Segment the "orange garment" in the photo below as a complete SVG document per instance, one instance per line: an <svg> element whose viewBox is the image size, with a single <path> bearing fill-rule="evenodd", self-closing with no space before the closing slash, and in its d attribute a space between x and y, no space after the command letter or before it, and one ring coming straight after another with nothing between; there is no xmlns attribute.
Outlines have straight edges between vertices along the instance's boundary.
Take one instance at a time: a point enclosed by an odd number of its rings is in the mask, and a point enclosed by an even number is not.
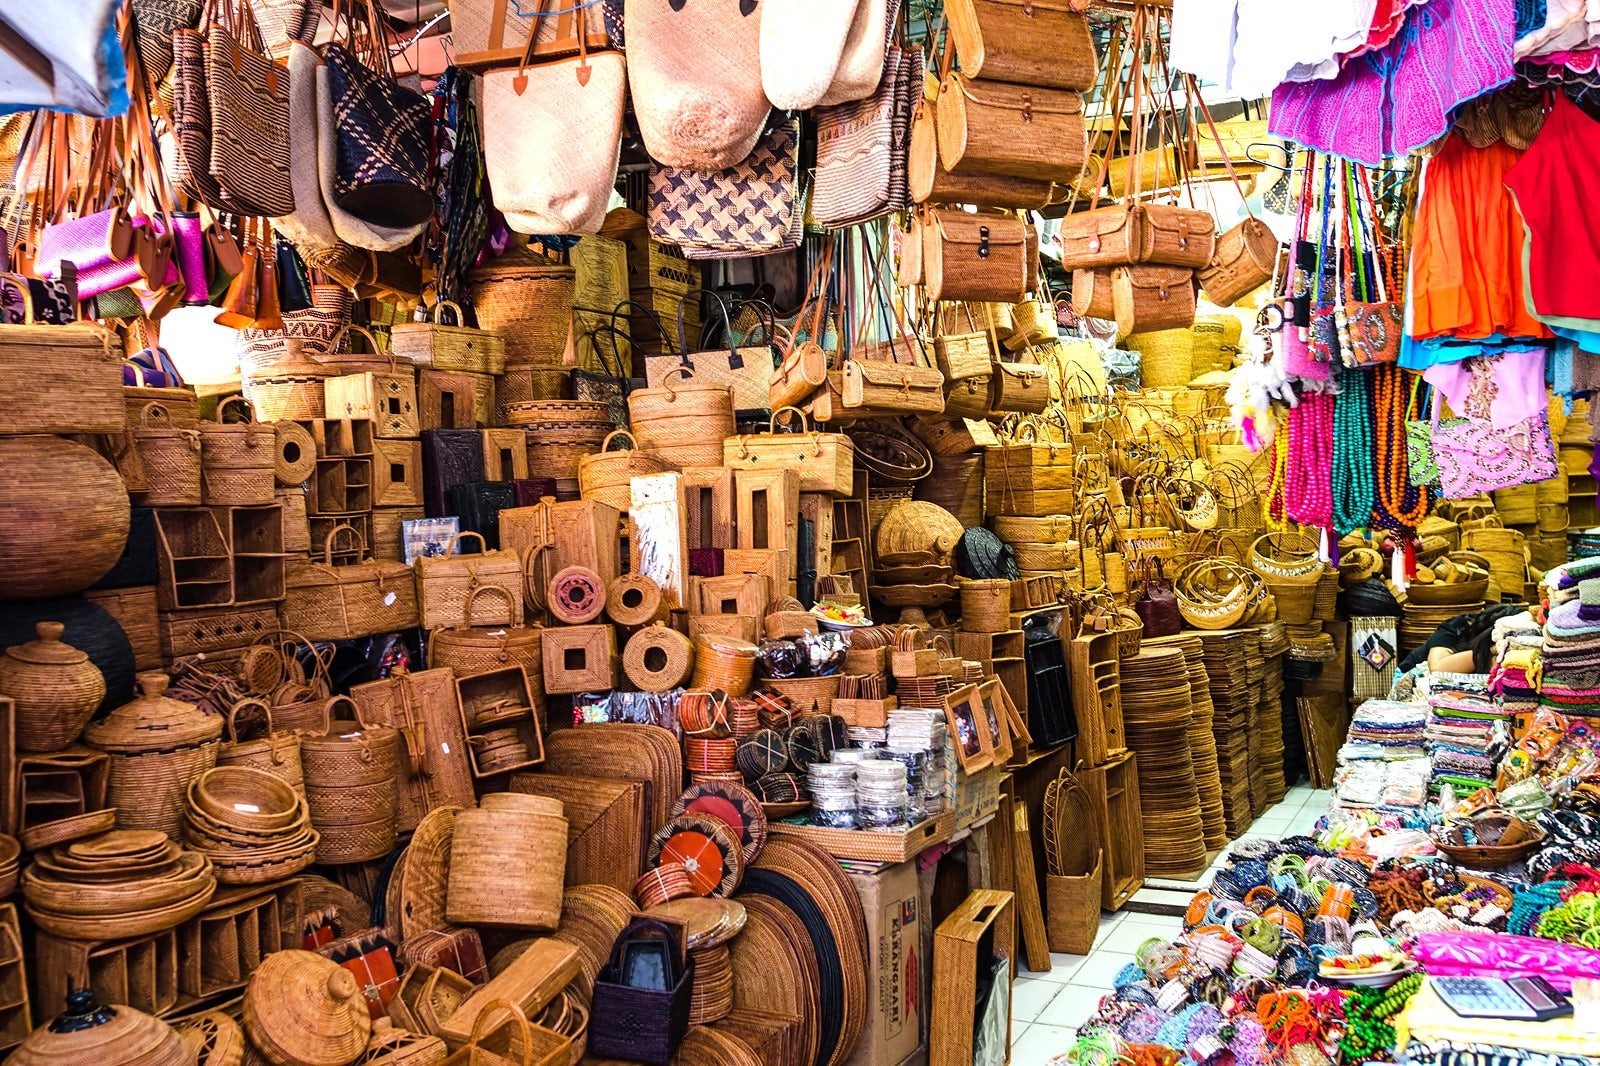
<svg viewBox="0 0 1600 1066"><path fill-rule="evenodd" d="M1523 245L1526 230L1513 198L1504 185L1504 176L1523 154L1500 141L1479 150L1452 133L1439 153L1426 161L1413 233L1411 265L1411 336L1419 339L1443 336L1475 340L1495 335L1549 339L1553 334L1531 314L1525 303Z"/></svg>

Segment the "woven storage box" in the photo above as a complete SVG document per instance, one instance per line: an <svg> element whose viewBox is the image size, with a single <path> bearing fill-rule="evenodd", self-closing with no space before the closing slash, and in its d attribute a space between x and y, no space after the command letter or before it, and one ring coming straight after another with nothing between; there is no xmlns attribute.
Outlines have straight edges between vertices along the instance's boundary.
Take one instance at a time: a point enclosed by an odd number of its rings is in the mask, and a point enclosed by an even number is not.
<svg viewBox="0 0 1600 1066"><path fill-rule="evenodd" d="M381 858L391 851L395 843L401 731L365 723L359 705L347 697L335 697L324 703L324 735L302 737L302 753L306 798L313 827L321 834L315 851L318 863L358 863ZM349 710L350 719L333 719L335 708Z"/></svg>
<svg viewBox="0 0 1600 1066"><path fill-rule="evenodd" d="M500 334L505 344L505 364L511 366L543 365L560 368L570 325L575 289L575 272L572 267L534 264L507 264L503 261L472 270L467 278L473 304L481 328Z"/></svg>
<svg viewBox="0 0 1600 1066"><path fill-rule="evenodd" d="M483 797L486 807L461 811L456 818L450 860L447 916L451 922L552 930L560 925L568 825L559 800L519 793L499 793Z"/></svg>
<svg viewBox="0 0 1600 1066"><path fill-rule="evenodd" d="M0 379L17 384L26 383L26 389L15 391L0 413L0 434L120 433L128 424L122 388L122 353L116 335L96 325L76 324L68 326L0 325Z"/></svg>
<svg viewBox="0 0 1600 1066"><path fill-rule="evenodd" d="M1048 943L1051 951L1075 954L1087 954L1092 948L1100 923L1103 863L1098 860L1090 874L1079 876L1065 876L1047 875L1045 908Z"/></svg>

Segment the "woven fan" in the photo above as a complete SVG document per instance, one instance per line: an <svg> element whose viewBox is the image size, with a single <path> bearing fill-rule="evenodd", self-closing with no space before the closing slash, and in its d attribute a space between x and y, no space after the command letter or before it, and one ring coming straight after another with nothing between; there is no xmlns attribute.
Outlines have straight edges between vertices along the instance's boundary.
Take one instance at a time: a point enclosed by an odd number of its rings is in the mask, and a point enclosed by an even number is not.
<svg viewBox="0 0 1600 1066"><path fill-rule="evenodd" d="M1043 802L1043 831L1048 873L1052 876L1083 876L1092 872L1099 860L1101 850L1091 800L1088 793L1071 773L1063 769L1047 787Z"/></svg>
<svg viewBox="0 0 1600 1066"><path fill-rule="evenodd" d="M448 806L435 809L422 819L391 874L386 899L386 925L397 931L403 944L424 931L441 929L446 926L445 909L446 888L455 815L462 808Z"/></svg>

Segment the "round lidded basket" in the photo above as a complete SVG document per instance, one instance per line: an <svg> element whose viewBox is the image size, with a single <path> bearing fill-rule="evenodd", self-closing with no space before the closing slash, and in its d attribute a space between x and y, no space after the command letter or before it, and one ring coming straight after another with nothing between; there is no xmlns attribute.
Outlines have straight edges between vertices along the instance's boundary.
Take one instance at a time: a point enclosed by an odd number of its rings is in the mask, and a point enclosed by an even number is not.
<svg viewBox="0 0 1600 1066"><path fill-rule="evenodd" d="M145 473L145 490L140 496L146 506L199 506L203 499L201 486L202 446L199 431L174 427L168 408L158 402L150 402L141 410L139 425L133 429L134 444Z"/></svg>
<svg viewBox="0 0 1600 1066"><path fill-rule="evenodd" d="M510 594L500 586L481 585L469 591L464 605L462 624L434 629L429 636L429 665L433 667L449 667L460 677L521 665L527 676L536 711L543 711L542 656L543 629L536 626L475 626L471 624L474 601L481 595L497 596L510 602Z"/></svg>
<svg viewBox="0 0 1600 1066"><path fill-rule="evenodd" d="M60 622L40 622L35 625L37 640L7 648L0 658L0 690L13 698L17 749L27 752L50 752L63 750L75 741L104 698L108 687L103 674L86 653L62 641L66 629Z"/></svg>
<svg viewBox="0 0 1600 1066"><path fill-rule="evenodd" d="M659 387L637 390L627 395L629 415L638 449L678 467L722 465L723 441L737 433L731 389L727 386L695 381L684 367L669 371Z"/></svg>
<svg viewBox="0 0 1600 1066"><path fill-rule="evenodd" d="M268 1061L280 1066L345 1066L359 1056L368 1043L373 1025L355 977L336 963L313 953L299 950L285 950L269 954L251 976L244 995L242 1021L251 1043Z"/></svg>
<svg viewBox="0 0 1600 1066"><path fill-rule="evenodd" d="M110 755L107 803L118 808L117 823L120 829L150 829L180 840L188 786L196 777L215 766L223 725L222 718L207 714L195 705L164 696L170 680L165 673L151 671L137 676L141 696L85 729L83 742Z"/></svg>
<svg viewBox="0 0 1600 1066"><path fill-rule="evenodd" d="M249 400L259 424L285 420L301 421L325 417L325 380L335 374L327 367L304 355L302 341L290 339L285 342L290 354L288 359L247 375L243 381L244 397Z"/></svg>
<svg viewBox="0 0 1600 1066"><path fill-rule="evenodd" d="M341 863L368 861L386 856L395 844L398 803L398 776L401 739L398 730L382 726L369 726L361 720L359 706L345 696L332 697L323 705L324 735L302 737L301 750L307 803L313 827L321 834L316 853L318 862ZM353 721L332 717L336 707L348 707Z"/></svg>
<svg viewBox="0 0 1600 1066"><path fill-rule="evenodd" d="M101 1066L190 1066L195 1058L176 1030L163 1021L126 1005L113 1008L96 1004L93 991L80 988L67 994L66 1011L30 1034L6 1061L17 1066L79 1066L88 1062Z"/></svg>
<svg viewBox="0 0 1600 1066"><path fill-rule="evenodd" d="M579 459L578 476L582 498L608 504L625 515L631 503L631 478L670 471L673 466L662 459L639 451L633 435L626 430L618 429L608 434L602 442L600 452ZM629 447L613 452L607 451L612 441L619 437L626 438Z"/></svg>
<svg viewBox="0 0 1600 1066"><path fill-rule="evenodd" d="M559 801L517 794L492 794L484 797L484 807L460 811L456 816L451 850L447 894L447 918L454 923L554 930L560 925L567 841L567 821Z"/></svg>

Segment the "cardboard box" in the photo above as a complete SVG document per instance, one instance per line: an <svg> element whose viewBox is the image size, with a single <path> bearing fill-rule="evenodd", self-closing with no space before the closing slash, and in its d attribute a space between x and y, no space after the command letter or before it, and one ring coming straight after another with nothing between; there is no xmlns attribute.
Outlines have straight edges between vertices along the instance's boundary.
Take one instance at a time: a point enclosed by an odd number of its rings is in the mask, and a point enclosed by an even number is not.
<svg viewBox="0 0 1600 1066"><path fill-rule="evenodd" d="M850 878L860 897L866 919L868 951L868 1007L865 1028L846 1066L903 1066L906 1062L926 1062L926 1043L931 993L927 985L932 947L932 922L922 903L916 864L913 860L886 867L873 874L851 873Z"/></svg>

